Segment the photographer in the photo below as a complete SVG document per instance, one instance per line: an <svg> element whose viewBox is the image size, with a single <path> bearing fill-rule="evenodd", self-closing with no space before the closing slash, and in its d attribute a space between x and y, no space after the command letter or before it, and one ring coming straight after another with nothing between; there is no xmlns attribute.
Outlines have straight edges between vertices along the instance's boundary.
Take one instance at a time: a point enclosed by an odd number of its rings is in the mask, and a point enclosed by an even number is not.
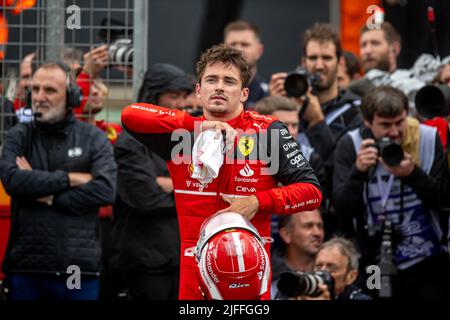
<svg viewBox="0 0 450 320"><path fill-rule="evenodd" d="M286 216L280 216L278 221L279 233L283 243L283 249L274 251L272 255L272 281L271 295L272 299L283 299L282 295L278 292L277 283L282 272L294 272L298 271L305 272L309 272L313 271L315 258L323 241L324 237L323 221L319 210L312 211L307 211Z"/></svg>
<svg viewBox="0 0 450 320"><path fill-rule="evenodd" d="M355 282L358 276L358 270L359 260L358 253L352 242L340 237L335 237L323 243L317 255L315 263L315 270L329 271L334 279L334 290L337 300L372 300L369 296L363 293L361 289L356 286Z"/></svg>
<svg viewBox="0 0 450 320"><path fill-rule="evenodd" d="M91 50L83 55L83 66L81 70L76 79L77 84L80 88L83 96L83 99L80 107L74 110L77 117L84 117L83 113L87 102L91 94L91 88L93 81L97 78L100 73L108 64L108 49L107 45L103 45L98 47Z"/></svg>
<svg viewBox="0 0 450 320"><path fill-rule="evenodd" d="M355 283L358 276L359 255L353 243L341 237L335 237L322 244L316 255L315 261L314 272L306 272L294 274L282 274L279 287L280 291L279 297L283 297L291 299L300 300L372 300L369 296L363 293L361 289ZM289 272L293 270L285 270Z"/></svg>
<svg viewBox="0 0 450 320"><path fill-rule="evenodd" d="M302 64L310 79L309 91L301 97L293 98L301 107L299 114L300 122L300 133L298 139L302 145L310 146L321 156L326 172L327 180L332 181L334 152L338 139L349 130L359 127L362 122L359 109L359 97L348 91L339 89L337 76L339 62L342 57L342 50L339 38L336 32L327 24L316 24L305 32L303 39L303 53ZM289 95L285 89L287 73L277 73L272 76L269 87L270 95ZM341 228L335 224L330 201L325 201L324 206L328 216L333 218L328 225L334 230ZM314 75L320 80L312 81Z"/></svg>
<svg viewBox="0 0 450 320"><path fill-rule="evenodd" d="M306 94L307 98L303 97L295 99L302 107L302 128L311 146L320 154L330 171L333 164L332 155L336 141L349 130L358 127L361 123L361 118L359 112L359 104L360 98L348 91L339 90L337 76L339 62L342 57L342 50L339 38L336 32L327 24L316 24L305 32L303 39L303 53L302 64L308 73L318 75L321 79L313 86L311 91ZM270 95L288 95L285 89L285 81L288 73L277 73L272 76L269 86Z"/></svg>
<svg viewBox="0 0 450 320"><path fill-rule="evenodd" d="M333 178L333 192L335 213L340 219L355 223L358 241L366 264L380 263L374 259L381 244L382 225L389 220L393 226L393 247L395 259L395 266L398 270L393 286L394 297L409 299L438 299L444 297L447 290L448 260L441 250L442 232L438 223L446 223L445 214L439 212L441 200L445 196L443 190L444 179L447 175L447 165L444 157L440 140L434 128L419 124L417 120L407 117L409 106L407 96L397 89L381 85L364 96L361 108L365 126L351 131L339 141L336 149L335 168ZM351 234L354 230L346 230Z"/></svg>

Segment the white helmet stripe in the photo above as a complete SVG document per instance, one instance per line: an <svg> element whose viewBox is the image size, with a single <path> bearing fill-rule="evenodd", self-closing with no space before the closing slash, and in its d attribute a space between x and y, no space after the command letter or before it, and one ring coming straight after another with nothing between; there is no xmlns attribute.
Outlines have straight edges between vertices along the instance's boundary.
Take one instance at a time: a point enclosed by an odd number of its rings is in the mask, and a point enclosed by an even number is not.
<svg viewBox="0 0 450 320"><path fill-rule="evenodd" d="M261 295L265 293L268 289L269 282L270 278L270 263L268 255L266 251L264 250L263 252L266 265L263 276L262 280L260 293ZM262 247L264 248L264 246L261 242Z"/></svg>
<svg viewBox="0 0 450 320"><path fill-rule="evenodd" d="M239 272L243 272L247 269L245 269L245 264L243 254L242 246L237 232L232 232L233 241L235 246L237 259L238 263Z"/></svg>

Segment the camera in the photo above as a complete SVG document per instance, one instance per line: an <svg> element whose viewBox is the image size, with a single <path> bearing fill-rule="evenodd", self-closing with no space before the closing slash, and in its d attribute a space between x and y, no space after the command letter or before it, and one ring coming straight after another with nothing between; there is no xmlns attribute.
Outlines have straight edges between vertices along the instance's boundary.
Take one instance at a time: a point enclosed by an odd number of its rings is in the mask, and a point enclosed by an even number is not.
<svg viewBox="0 0 450 320"><path fill-rule="evenodd" d="M293 97L300 97L307 93L310 86L314 89L320 84L320 76L317 74L310 74L304 67L298 66L293 72L289 72L285 80L284 87L286 92L288 96Z"/></svg>
<svg viewBox="0 0 450 320"><path fill-rule="evenodd" d="M404 158L404 154L401 145L391 140L387 137L383 137L383 138L377 141L375 146L378 150L379 153L384 162L389 166L398 166Z"/></svg>
<svg viewBox="0 0 450 320"><path fill-rule="evenodd" d="M420 89L416 94L415 101L415 105L418 113L424 117L431 118L439 116L444 117L450 115L450 88L446 85L427 85Z"/></svg>
<svg viewBox="0 0 450 320"><path fill-rule="evenodd" d="M395 263L395 257L393 239L393 226L390 220L386 219L383 223L382 237L381 241L380 250L379 264L381 271L381 287L379 293L379 298L391 298L393 295L393 279L396 275L397 269Z"/></svg>
<svg viewBox="0 0 450 320"><path fill-rule="evenodd" d="M134 49L133 44L131 39L118 39L110 44L108 50L109 54L109 58L112 64L119 65L132 65L133 63Z"/></svg>
<svg viewBox="0 0 450 320"><path fill-rule="evenodd" d="M131 38L127 38L132 36L132 30L127 32L128 28L121 22L117 20L113 19L103 19L101 23L102 28L99 30L98 35L102 42L108 44L108 50L110 65L114 66L133 65L134 49L133 42Z"/></svg>
<svg viewBox="0 0 450 320"><path fill-rule="evenodd" d="M294 297L304 295L315 297L319 296L321 293L321 289L319 288L319 284L326 284L328 288L330 294L330 298L334 300L334 280L330 273L326 271L316 271L314 272L285 272L281 274L277 285L280 292L284 295L288 297Z"/></svg>

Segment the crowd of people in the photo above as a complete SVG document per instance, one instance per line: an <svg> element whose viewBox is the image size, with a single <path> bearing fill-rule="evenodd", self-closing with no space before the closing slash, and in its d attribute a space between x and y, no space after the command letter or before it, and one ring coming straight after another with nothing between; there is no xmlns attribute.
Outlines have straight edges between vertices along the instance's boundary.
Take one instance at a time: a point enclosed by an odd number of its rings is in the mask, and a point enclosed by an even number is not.
<svg viewBox="0 0 450 320"><path fill-rule="evenodd" d="M378 85L362 91L357 84L372 69L392 74L397 71L397 58L401 49L401 37L390 23L384 21L378 29L361 28L360 37L360 58L342 49L338 33L329 24L317 23L304 31L300 66L296 71L307 83L305 92L298 95L291 92L285 82L294 73L276 72L266 81L258 72L258 63L264 52L262 36L257 27L245 21L234 21L226 26L222 43L204 52L196 65L197 77L190 76L177 66L165 63L156 63L146 70L136 103L123 108L121 125L96 118L105 105L109 89L99 75L108 64L108 46L100 46L84 54L75 48L65 50L60 62L46 62L36 67L37 53L26 54L20 65L20 79L15 101L2 100L3 126L8 132L1 142L0 174L3 187L11 198L11 230L2 269L6 276L3 283L8 299L122 299L151 300L200 299L233 295L233 290L242 286L223 288L210 269L202 270L195 248L205 222L212 215L229 212L239 213L253 225L264 246L271 266L271 285L259 284L260 299L341 300L365 300L382 298L436 300L450 298L449 212L450 176L450 112L428 120L418 113L408 95L394 86ZM258 248L241 233L228 240L237 248L228 252L230 256L237 255L237 268L224 258L207 256L238 275L252 273L265 280L249 267L250 251ZM323 277L321 271L331 275L333 285L319 284L319 293L289 295L281 283L286 273L300 277ZM221 163L200 157L207 151L195 152L199 139L214 130L222 132L221 144L213 155ZM450 111L450 63L442 63L430 84L445 86ZM382 289L367 286L367 266L380 266ZM67 285L69 266L78 266L82 287L74 290ZM174 133L181 129L189 134L182 137L183 149L174 138Z"/></svg>

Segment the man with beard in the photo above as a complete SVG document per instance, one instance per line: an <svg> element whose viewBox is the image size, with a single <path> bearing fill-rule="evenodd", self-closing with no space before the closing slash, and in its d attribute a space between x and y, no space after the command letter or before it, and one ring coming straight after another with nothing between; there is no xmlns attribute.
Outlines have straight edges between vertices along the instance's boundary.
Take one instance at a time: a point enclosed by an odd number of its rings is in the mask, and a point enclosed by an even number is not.
<svg viewBox="0 0 450 320"><path fill-rule="evenodd" d="M339 61L342 57L342 49L338 35L329 25L317 23L311 28L305 31L303 39L303 49L302 66L311 74L317 74L320 78L320 82L316 85L303 97L297 100L302 106L302 111L304 123L302 125L306 131L306 135L312 146L317 147L320 155L320 145L323 139L317 139L316 134L323 131L322 127L327 126L331 132L334 139L336 140L349 130L362 124L358 106L360 102L359 97L347 91L342 90L338 87L337 74ZM271 81L269 87L270 95L287 95L284 87L285 79L288 73L277 73L272 75ZM328 158L329 154L321 154L324 158Z"/></svg>
<svg viewBox="0 0 450 320"><path fill-rule="evenodd" d="M360 100L358 96L346 90L341 90L338 86L337 74L339 61L342 57L342 50L338 34L327 24L318 23L306 31L303 38L303 51L302 66L311 74L316 74L320 76L320 82L302 98L292 98L302 106L300 112L300 130L299 141L303 144L309 145L321 156L327 171L328 181L331 181L333 166L334 151L337 140L349 130L359 127L362 123L359 108ZM271 95L287 95L284 86L287 73L277 73L272 76L269 87Z"/></svg>
<svg viewBox="0 0 450 320"><path fill-rule="evenodd" d="M249 65L251 75L249 87L249 96L247 101L244 106L246 110L253 110L256 102L268 95L268 85L264 79L257 73L257 64L262 55L264 50L264 46L261 42L261 35L257 27L245 21L234 21L227 25L224 31L224 43L228 46L232 47L242 52Z"/></svg>
<svg viewBox="0 0 450 320"><path fill-rule="evenodd" d="M0 159L1 179L6 191L11 197L11 229L3 266L9 285L9 298L14 300L62 299L75 300L96 300L98 295L101 254L98 230L98 213L100 207L112 203L114 199L116 180L116 168L111 145L102 131L92 125L76 120L72 109L80 99L75 86L71 81L68 69L60 63L44 63L34 74L31 81L31 104L34 121L16 125L8 132ZM75 284L68 279L71 273L74 277Z"/></svg>
<svg viewBox="0 0 450 320"><path fill-rule="evenodd" d="M378 29L369 29L366 25L361 29L360 38L360 54L363 68L366 73L373 69L377 69L391 73L397 69L397 58L400 53L401 47L401 38L399 34L389 22L383 22Z"/></svg>

